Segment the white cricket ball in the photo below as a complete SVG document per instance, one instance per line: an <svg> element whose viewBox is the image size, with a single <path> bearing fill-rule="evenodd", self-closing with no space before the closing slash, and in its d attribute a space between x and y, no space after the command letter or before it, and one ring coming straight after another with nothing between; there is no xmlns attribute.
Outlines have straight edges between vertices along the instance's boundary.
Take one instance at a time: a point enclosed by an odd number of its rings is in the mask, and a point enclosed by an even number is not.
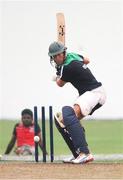
<svg viewBox="0 0 123 180"><path fill-rule="evenodd" d="M34 140L35 142L39 142L40 139L39 136L34 136Z"/></svg>

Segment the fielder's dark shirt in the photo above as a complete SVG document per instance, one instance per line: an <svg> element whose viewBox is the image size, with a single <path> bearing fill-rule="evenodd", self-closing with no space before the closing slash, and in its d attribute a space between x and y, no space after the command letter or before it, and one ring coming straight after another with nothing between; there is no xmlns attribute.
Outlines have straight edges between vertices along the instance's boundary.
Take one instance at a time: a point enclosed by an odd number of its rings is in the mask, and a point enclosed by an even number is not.
<svg viewBox="0 0 123 180"><path fill-rule="evenodd" d="M86 92L87 91L93 90L94 89L102 85L101 82L98 82L87 66L82 62L84 61L80 61L74 60L73 61L68 64L69 65L64 65L62 70L61 71L61 80L66 81L64 82L69 82L78 90L79 94L80 95Z"/></svg>

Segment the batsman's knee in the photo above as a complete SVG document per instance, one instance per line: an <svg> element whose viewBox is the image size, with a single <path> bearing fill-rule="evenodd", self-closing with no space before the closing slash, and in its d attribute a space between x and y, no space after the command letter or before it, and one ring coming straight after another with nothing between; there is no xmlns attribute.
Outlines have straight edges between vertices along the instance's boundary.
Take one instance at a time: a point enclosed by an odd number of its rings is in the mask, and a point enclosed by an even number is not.
<svg viewBox="0 0 123 180"><path fill-rule="evenodd" d="M69 106L65 106L62 108L62 112L64 123L66 127L71 125L77 122L78 120L78 119L75 112L73 108Z"/></svg>
<svg viewBox="0 0 123 180"><path fill-rule="evenodd" d="M69 120L67 121L72 122L71 118L74 116L77 116L75 117L79 120L83 118L84 117L81 112L81 110L79 106L80 105L75 104L73 108L69 106L65 106L62 108L62 112L63 113L59 112L54 115L55 121L57 121L57 122L61 128L65 128L67 124L66 121Z"/></svg>
<svg viewBox="0 0 123 180"><path fill-rule="evenodd" d="M81 111L80 106L78 104L74 104L74 107L73 108L77 117L79 120L83 118L84 116Z"/></svg>

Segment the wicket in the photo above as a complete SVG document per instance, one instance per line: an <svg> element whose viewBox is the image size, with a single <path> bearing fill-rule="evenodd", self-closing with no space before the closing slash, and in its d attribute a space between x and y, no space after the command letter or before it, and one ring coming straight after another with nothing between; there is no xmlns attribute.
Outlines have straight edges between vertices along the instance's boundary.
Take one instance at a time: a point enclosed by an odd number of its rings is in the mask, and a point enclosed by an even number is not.
<svg viewBox="0 0 123 180"><path fill-rule="evenodd" d="M35 105L34 110L34 125L35 137L37 134L37 128L38 120L37 107ZM38 142L35 142L35 161L38 162Z"/></svg>
<svg viewBox="0 0 123 180"><path fill-rule="evenodd" d="M48 161L46 159L46 128L45 124L46 126L46 121L45 108L43 105L41 108L41 120L42 132L43 148L43 162L44 162ZM54 158L54 145L53 141L54 143L53 138L53 107L51 106L49 106L49 122L50 138L50 161L53 162ZM37 106L34 106L34 121L35 131L35 135L37 135L37 131L38 117L38 110ZM35 161L38 162L38 143L35 142Z"/></svg>

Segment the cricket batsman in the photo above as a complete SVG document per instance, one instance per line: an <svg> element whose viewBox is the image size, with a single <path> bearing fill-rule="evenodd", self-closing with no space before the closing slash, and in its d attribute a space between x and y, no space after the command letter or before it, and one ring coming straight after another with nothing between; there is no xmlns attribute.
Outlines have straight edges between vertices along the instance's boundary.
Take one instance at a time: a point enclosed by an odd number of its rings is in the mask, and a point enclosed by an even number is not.
<svg viewBox="0 0 123 180"><path fill-rule="evenodd" d="M93 112L99 108L105 103L106 99L106 95L101 82L98 82L90 70L87 66L89 59L84 57L83 56L76 53L68 53L67 51L67 47L65 47L65 45L60 42L54 42L50 44L49 49L48 55L50 56L50 62L55 64L56 71L56 75L53 80L55 81L58 86L62 87L68 82L72 84L78 91L79 96L78 96L73 105L74 106L66 106L62 107L62 114L57 114L55 117L55 123L58 130L61 134L71 151L73 155L74 156L70 158L63 161L64 162L70 162L76 164L82 164L93 161L94 160L93 156L90 151L86 140L84 127L80 124L80 120L85 117L89 115L92 115Z"/></svg>

